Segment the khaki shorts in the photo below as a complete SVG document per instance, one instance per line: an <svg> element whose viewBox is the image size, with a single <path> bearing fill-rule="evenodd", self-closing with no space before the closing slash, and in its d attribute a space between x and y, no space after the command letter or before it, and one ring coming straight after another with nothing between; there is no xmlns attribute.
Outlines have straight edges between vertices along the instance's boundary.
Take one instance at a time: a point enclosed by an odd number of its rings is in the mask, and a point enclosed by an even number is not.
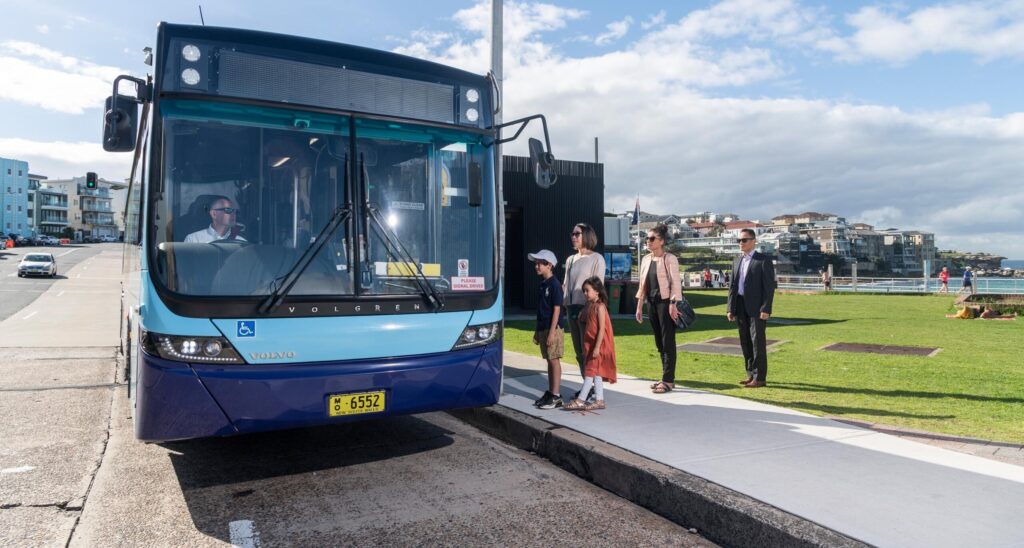
<svg viewBox="0 0 1024 548"><path fill-rule="evenodd" d="M539 346L540 346L542 358L548 360L561 359L564 354L564 332L562 328L556 328L556 340L553 344L548 344L547 339L549 334L549 330L540 330L535 332L536 339L540 341Z"/></svg>

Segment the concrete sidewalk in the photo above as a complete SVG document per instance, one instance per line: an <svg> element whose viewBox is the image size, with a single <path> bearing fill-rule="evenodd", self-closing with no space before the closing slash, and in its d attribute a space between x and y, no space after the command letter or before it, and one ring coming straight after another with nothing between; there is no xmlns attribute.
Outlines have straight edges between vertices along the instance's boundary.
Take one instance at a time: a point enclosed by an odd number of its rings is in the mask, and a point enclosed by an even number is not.
<svg viewBox="0 0 1024 548"><path fill-rule="evenodd" d="M531 405L547 386L543 360L506 351L505 385L500 405L558 426L566 427L680 471L697 476L864 543L882 546L1024 546L1024 527L1020 522L1020 511L1024 506L1024 467L965 454L788 409L682 387L665 396L650 393L650 381L623 377L606 389L607 410L593 412L536 409ZM581 385L570 364L563 375L562 392L568 396Z"/></svg>

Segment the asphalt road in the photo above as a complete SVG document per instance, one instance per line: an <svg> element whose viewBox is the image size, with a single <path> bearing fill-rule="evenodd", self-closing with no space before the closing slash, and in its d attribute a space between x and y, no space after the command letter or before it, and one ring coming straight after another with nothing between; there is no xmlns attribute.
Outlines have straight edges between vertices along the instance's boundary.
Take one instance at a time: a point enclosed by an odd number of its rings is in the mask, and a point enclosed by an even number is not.
<svg viewBox="0 0 1024 548"><path fill-rule="evenodd" d="M5 319L21 310L37 298L55 283L67 278L66 273L76 265L103 250L117 249L121 244L108 243L104 244L87 244L60 246L20 247L0 250L0 320ZM54 279L42 277L22 278L17 277L17 265L25 254L34 252L52 253L57 261L58 274Z"/></svg>
<svg viewBox="0 0 1024 548"><path fill-rule="evenodd" d="M116 315L119 263L115 248L98 245L67 254L61 268L69 280L67 294L55 299L56 285L29 307L37 315L27 321L10 309L0 331L44 317L67 318L68 326L90 324L89 337L59 338L32 328L15 340L0 338L0 481L0 545L33 546L193 546L349 545L424 546L510 545L709 546L706 540L525 452L505 445L443 413L367 421L319 428L165 444L144 444L134 440L125 386L117 377L116 322L88 315ZM89 260L68 269L70 255L96 253ZM0 289L20 279L0 276Z"/></svg>

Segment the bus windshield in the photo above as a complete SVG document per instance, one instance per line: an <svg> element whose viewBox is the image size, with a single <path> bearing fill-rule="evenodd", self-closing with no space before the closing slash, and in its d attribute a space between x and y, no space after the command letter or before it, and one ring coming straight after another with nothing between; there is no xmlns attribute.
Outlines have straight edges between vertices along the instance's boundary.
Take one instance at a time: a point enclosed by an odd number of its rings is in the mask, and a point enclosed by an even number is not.
<svg viewBox="0 0 1024 548"><path fill-rule="evenodd" d="M292 296L419 294L422 290L413 276L422 274L438 292L485 291L494 287L494 208L492 155L480 135L470 132L328 114L196 100L164 100L161 106L163 171L161 184L153 189L150 242L154 249L152 272L170 291L189 296L264 296L272 293L338 208L349 207L352 215L326 241L288 294ZM482 194L470 205L472 173L482 173Z"/></svg>

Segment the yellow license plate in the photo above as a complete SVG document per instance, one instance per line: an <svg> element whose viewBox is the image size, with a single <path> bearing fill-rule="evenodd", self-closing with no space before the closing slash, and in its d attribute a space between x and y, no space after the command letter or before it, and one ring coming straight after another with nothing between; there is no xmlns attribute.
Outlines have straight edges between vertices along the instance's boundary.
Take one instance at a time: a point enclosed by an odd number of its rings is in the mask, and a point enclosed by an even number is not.
<svg viewBox="0 0 1024 548"><path fill-rule="evenodd" d="M386 396L384 391L376 391L372 392L343 394L330 395L328 398L327 410L330 417L382 412L385 410L385 404Z"/></svg>

